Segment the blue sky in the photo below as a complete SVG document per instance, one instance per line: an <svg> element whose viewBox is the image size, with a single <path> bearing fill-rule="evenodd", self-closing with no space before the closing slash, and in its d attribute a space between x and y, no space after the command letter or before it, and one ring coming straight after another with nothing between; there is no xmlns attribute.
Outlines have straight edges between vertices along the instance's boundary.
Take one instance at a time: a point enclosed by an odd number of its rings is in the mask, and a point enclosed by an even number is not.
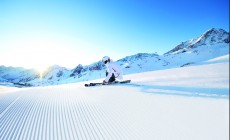
<svg viewBox="0 0 230 140"><path fill-rule="evenodd" d="M63 0L0 0L0 65L13 66L22 66L20 67L43 69L47 66L55 64L66 67L72 68L80 64L86 65L99 60L106 54L115 60L138 53L155 53L162 54L168 51L183 41L200 36L204 32L211 28L221 28L229 32L229 0L163 0L159 1L151 0Z"/></svg>

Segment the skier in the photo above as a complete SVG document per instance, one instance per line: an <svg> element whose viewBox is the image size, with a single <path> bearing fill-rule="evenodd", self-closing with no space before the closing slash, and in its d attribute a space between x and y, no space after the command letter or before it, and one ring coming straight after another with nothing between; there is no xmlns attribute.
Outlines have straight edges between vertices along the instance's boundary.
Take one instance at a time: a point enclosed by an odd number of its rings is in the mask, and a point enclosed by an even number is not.
<svg viewBox="0 0 230 140"><path fill-rule="evenodd" d="M106 65L106 78L107 79L103 80L103 84L108 84L114 82L116 79L121 80L123 79L123 74L121 69L119 65L118 65L109 58L111 57L105 56L102 58L102 62Z"/></svg>

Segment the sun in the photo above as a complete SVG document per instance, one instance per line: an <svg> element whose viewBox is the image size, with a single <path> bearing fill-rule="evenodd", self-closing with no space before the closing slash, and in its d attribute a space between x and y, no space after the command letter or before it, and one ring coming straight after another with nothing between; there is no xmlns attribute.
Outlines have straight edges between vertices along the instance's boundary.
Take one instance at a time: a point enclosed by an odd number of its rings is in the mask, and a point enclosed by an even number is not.
<svg viewBox="0 0 230 140"><path fill-rule="evenodd" d="M41 79L42 79L44 72L47 70L48 66L36 66L35 70L39 73L40 80Z"/></svg>

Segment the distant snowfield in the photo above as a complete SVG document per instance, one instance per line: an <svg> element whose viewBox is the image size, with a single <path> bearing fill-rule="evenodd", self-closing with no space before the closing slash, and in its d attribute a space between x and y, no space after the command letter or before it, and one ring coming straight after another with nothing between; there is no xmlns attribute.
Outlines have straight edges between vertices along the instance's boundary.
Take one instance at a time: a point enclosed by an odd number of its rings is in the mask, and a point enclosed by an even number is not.
<svg viewBox="0 0 230 140"><path fill-rule="evenodd" d="M223 63L210 64L155 71L129 75L125 75L124 78L133 80L130 84L122 85L115 85L91 87L87 88L83 86L85 82L55 86L37 87L13 90L11 91L0 87L0 140L11 139L38 139L95 140L107 140L111 139L118 140L169 140L229 140L229 62L221 62Z"/></svg>

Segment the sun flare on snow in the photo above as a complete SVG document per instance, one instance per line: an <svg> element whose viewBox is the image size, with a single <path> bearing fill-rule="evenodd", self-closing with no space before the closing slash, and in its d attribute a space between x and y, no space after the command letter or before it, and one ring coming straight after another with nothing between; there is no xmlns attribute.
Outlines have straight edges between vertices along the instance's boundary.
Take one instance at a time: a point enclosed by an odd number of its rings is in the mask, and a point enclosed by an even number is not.
<svg viewBox="0 0 230 140"><path fill-rule="evenodd" d="M48 67L46 66L42 66L34 68L36 69L36 70L39 74L39 78L42 79L43 77L44 72L46 71Z"/></svg>

